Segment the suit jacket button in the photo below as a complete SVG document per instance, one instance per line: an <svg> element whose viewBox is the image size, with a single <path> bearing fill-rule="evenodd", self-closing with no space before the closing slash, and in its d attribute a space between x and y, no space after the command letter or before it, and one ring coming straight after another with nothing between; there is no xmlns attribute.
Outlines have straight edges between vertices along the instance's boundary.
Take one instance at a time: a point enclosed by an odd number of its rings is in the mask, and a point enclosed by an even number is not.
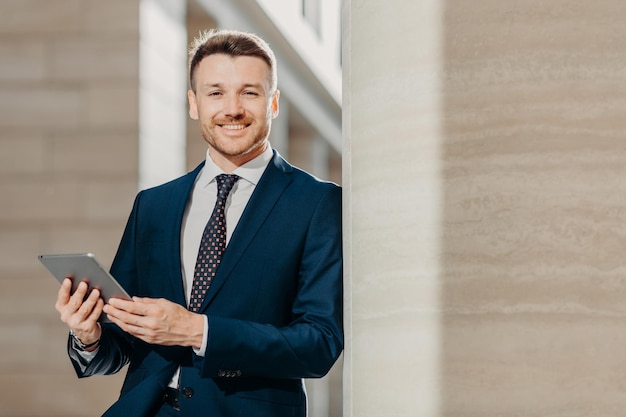
<svg viewBox="0 0 626 417"><path fill-rule="evenodd" d="M226 372L223 370L218 370L218 374L217 372L218 377L224 377L226 376Z"/></svg>
<svg viewBox="0 0 626 417"><path fill-rule="evenodd" d="M186 398L190 398L193 397L194 393L193 389L189 387L183 387L181 391L183 396Z"/></svg>

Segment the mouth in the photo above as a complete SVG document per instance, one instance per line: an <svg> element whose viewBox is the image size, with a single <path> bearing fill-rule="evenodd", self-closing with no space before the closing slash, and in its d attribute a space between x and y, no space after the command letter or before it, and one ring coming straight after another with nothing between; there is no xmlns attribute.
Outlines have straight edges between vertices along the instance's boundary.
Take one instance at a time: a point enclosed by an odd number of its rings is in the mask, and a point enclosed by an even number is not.
<svg viewBox="0 0 626 417"><path fill-rule="evenodd" d="M224 129L233 131L242 130L249 126L249 124L238 123L236 124L218 124L216 125Z"/></svg>

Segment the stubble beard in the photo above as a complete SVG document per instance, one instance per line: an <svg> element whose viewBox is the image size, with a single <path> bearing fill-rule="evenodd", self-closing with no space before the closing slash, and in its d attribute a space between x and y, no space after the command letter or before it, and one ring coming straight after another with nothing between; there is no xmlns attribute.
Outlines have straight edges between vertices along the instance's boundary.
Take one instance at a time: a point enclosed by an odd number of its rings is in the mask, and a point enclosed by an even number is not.
<svg viewBox="0 0 626 417"><path fill-rule="evenodd" d="M237 147L233 149L223 145L229 143L230 139L226 138L220 138L219 135L213 133L210 128L202 125L201 132L204 139L211 147L221 154L228 157L242 157L249 154L262 147L263 147L269 137L270 127L268 123L253 139L251 142L246 142L242 145L245 147Z"/></svg>

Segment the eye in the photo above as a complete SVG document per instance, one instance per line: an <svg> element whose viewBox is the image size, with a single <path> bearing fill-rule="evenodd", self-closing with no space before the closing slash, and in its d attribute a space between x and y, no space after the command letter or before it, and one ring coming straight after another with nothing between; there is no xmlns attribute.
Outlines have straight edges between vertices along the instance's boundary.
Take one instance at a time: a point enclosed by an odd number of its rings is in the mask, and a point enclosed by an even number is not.
<svg viewBox="0 0 626 417"><path fill-rule="evenodd" d="M254 91L247 90L242 93L246 96L256 96L260 95L258 93Z"/></svg>
<svg viewBox="0 0 626 417"><path fill-rule="evenodd" d="M219 91L211 91L207 93L207 96L212 97L216 97L221 95L223 94Z"/></svg>

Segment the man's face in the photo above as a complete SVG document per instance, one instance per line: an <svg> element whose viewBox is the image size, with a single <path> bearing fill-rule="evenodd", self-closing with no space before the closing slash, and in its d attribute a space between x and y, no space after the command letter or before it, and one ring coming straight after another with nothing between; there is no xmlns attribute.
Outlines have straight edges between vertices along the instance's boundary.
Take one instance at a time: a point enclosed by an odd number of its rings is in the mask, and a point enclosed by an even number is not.
<svg viewBox="0 0 626 417"><path fill-rule="evenodd" d="M261 58L249 56L234 57L223 54L214 54L204 58L195 69L195 82L196 92L188 91L191 118L199 120L202 135L209 145L211 157L216 164L228 172L261 154L268 145L268 137L272 119L278 115L278 105L279 91L270 92L270 68Z"/></svg>

